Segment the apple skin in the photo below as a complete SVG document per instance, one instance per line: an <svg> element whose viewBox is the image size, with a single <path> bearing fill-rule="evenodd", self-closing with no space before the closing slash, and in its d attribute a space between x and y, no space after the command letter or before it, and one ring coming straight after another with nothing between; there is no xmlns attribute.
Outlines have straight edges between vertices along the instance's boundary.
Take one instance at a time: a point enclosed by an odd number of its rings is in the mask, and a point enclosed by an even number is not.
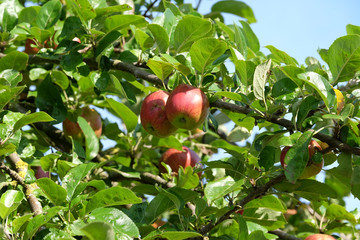
<svg viewBox="0 0 360 240"><path fill-rule="evenodd" d="M28 54L37 54L39 50L39 48L33 47L30 45L36 45L35 41L31 39L26 39L25 44L25 48L24 52Z"/></svg>
<svg viewBox="0 0 360 240"><path fill-rule="evenodd" d="M173 174L177 175L178 171L181 165L184 169L188 166L194 167L197 163L199 163L201 159L200 158L194 151L184 146L182 147L183 151L171 148L166 151L162 156L159 163L159 169L161 173L167 173L167 171L165 167L161 164L163 162L170 166ZM201 172L199 172L198 174L199 178L201 176Z"/></svg>
<svg viewBox="0 0 360 240"><path fill-rule="evenodd" d="M35 166L37 167L34 167L35 174L35 178L37 179L44 178L49 178L50 176L49 172L44 172L44 170L39 166Z"/></svg>
<svg viewBox="0 0 360 240"><path fill-rule="evenodd" d="M165 108L169 95L169 93L162 90L159 90L148 95L144 100L141 107L140 115L141 123L144 129L149 133L155 136L160 137L166 137L174 133L178 129L170 123L165 112Z"/></svg>
<svg viewBox="0 0 360 240"><path fill-rule="evenodd" d="M329 235L323 234L315 234L311 235L305 238L305 240L336 240L335 238Z"/></svg>
<svg viewBox="0 0 360 240"><path fill-rule="evenodd" d="M185 84L180 84L171 92L168 100L166 106L166 111L167 117L172 124L177 127L185 129L192 130L198 127L203 123L207 116L209 112L209 102L205 94L198 88Z"/></svg>
<svg viewBox="0 0 360 240"><path fill-rule="evenodd" d="M324 162L323 160L321 163L310 163L312 164L306 166L305 170L303 172L300 176L299 179L304 179L309 178L318 174L321 170L323 166ZM314 140L311 140L308 146L309 156L309 161L315 153L316 149L316 148L320 151L322 150L321 145L320 147L319 143ZM283 148L283 149L280 156L280 161L283 168L286 168L286 165L284 161L285 159L285 157L288 151L291 147L287 146Z"/></svg>
<svg viewBox="0 0 360 240"><path fill-rule="evenodd" d="M24 52L28 54L37 54L41 48L49 48L53 47L53 49L56 49L58 45L53 41L52 44L53 46L50 45L48 40L45 40L43 44L39 44L39 48L30 46L32 45L36 45L35 41L32 39L26 39L25 44L25 48Z"/></svg>
<svg viewBox="0 0 360 240"><path fill-rule="evenodd" d="M81 117L83 117L93 129L97 137L100 137L102 132L102 121L100 115L93 109L88 108L90 107L83 107L81 113ZM84 139L84 136L80 127L77 122L73 122L67 118L63 121L63 130L66 137L67 137L71 136L74 140L80 141L78 142L83 143Z"/></svg>

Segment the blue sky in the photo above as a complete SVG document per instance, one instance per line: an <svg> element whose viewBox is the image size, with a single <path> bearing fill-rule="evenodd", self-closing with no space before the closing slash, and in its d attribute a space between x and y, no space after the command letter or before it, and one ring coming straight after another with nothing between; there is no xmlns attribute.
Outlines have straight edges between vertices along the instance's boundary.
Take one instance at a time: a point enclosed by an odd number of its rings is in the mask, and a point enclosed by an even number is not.
<svg viewBox="0 0 360 240"><path fill-rule="evenodd" d="M303 0L299 1L285 0L249 0L244 2L253 9L257 22L251 25L251 26L258 38L262 47L261 49L264 53L268 53L267 49L263 47L267 45L272 45L277 48L284 51L297 60L300 64L305 63L306 56L312 56L320 60L320 57L317 52L317 48L329 48L333 41L339 37L346 35L346 24L360 25L360 19L359 15L360 5L360 0ZM218 0L203 0L199 11L203 14L210 12L211 6ZM230 14L225 14L225 24L231 24L234 22L238 22L241 18ZM197 3L197 0L185 1L187 3Z"/></svg>

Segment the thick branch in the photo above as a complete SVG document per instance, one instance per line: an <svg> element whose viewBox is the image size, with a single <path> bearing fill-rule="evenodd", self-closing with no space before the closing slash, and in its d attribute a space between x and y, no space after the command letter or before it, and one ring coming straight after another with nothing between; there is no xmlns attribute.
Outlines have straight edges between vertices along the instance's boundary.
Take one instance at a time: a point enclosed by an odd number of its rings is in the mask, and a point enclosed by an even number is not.
<svg viewBox="0 0 360 240"><path fill-rule="evenodd" d="M283 231L279 230L272 230L274 231L269 231L269 233L276 235L281 239L286 240L301 240L301 239L287 233Z"/></svg>
<svg viewBox="0 0 360 240"><path fill-rule="evenodd" d="M17 172L14 171L7 166L3 163L2 163L0 167L0 169L2 169L7 173L9 174L12 179L16 181L22 186L23 186L26 191L26 197L29 204L34 215L38 215L42 213L43 213L42 205L41 204L36 197L32 194L33 188L29 185L25 183L23 179L18 173L25 170L21 167L22 166L18 167ZM7 160L13 164L15 166L19 166L21 162L19 161L22 161L17 154L18 153L11 153L7 158Z"/></svg>

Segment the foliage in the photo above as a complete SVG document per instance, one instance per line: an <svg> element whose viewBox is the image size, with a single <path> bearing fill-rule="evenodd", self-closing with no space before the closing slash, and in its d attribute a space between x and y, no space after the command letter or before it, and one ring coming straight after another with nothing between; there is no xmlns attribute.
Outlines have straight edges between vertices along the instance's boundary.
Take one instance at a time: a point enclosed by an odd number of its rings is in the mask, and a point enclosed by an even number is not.
<svg viewBox="0 0 360 240"><path fill-rule="evenodd" d="M0 237L11 239L182 239L208 236L212 239L274 239L282 234L294 239L321 232L338 237L342 234L358 240L360 215L358 210L347 212L343 198L351 194L360 199L360 147L359 112L360 27L352 25L346 27L348 34L335 40L328 49L320 49L319 54L324 64L314 57L307 57L305 66L273 45L265 46L271 53L267 55L260 51L260 42L251 28L256 19L250 7L241 1L218 1L212 7L210 13L204 15L181 0L171 1L73 0L46 0L31 2L19 0L2 0L0 4L0 193ZM138 120L142 101L150 93L160 89L171 91L182 82L201 88L209 99L211 111L200 131L179 130L168 138L158 138L147 133ZM178 175L159 173L159 158L169 148L180 149L185 145L201 156L202 167L179 169ZM324 150L316 154L317 160L323 156L325 163L325 180L297 179L306 167L308 152L307 145L312 138L320 141ZM99 141L83 118L77 118L77 110L84 106L90 106L100 112L103 122L103 133ZM62 135L61 124L65 118L76 120L85 132L85 145ZM287 158L289 166L285 174L279 163L281 149L285 146L293 146ZM222 13L236 14L242 21L225 26ZM34 166L41 166L43 170L51 172L51 178L35 179ZM27 38L32 40L39 51L34 55L23 52ZM162 222L163 226L156 228L151 224ZM228 155L215 155L224 150ZM77 36L82 42L71 41ZM225 127L233 129L225 132Z"/></svg>

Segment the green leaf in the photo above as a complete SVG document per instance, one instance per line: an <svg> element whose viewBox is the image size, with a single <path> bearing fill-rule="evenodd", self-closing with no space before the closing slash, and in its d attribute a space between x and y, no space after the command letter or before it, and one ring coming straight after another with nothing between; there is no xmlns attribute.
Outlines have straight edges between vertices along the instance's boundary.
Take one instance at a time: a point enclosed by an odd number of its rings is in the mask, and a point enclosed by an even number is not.
<svg viewBox="0 0 360 240"><path fill-rule="evenodd" d="M257 37L251 28L248 22L242 21L240 21L242 25L243 29L247 42L247 47L248 45L250 49L256 53L256 52L260 51L260 45L259 41Z"/></svg>
<svg viewBox="0 0 360 240"><path fill-rule="evenodd" d="M192 189L198 186L199 184L199 175L193 172L194 169L190 166L189 166L184 169L181 166L179 169L177 181L177 186L186 189Z"/></svg>
<svg viewBox="0 0 360 240"><path fill-rule="evenodd" d="M281 96L294 92L297 87L297 86L291 79L287 78L284 78L274 83L272 90L272 96L276 98L277 97Z"/></svg>
<svg viewBox="0 0 360 240"><path fill-rule="evenodd" d="M256 66L253 62L249 61L240 60L236 60L234 61L236 73L240 79L241 82L244 87L244 92L247 93L247 86L252 83L254 74L256 67Z"/></svg>
<svg viewBox="0 0 360 240"><path fill-rule="evenodd" d="M197 17L188 15L183 17L178 23L175 29L173 37L176 51L179 53L186 51L190 49L192 43L207 35L212 29L212 25L210 21Z"/></svg>
<svg viewBox="0 0 360 240"><path fill-rule="evenodd" d="M242 102L244 102L242 95L238 94L240 93L231 92L219 91L215 93L214 96L220 96L225 97L232 100Z"/></svg>
<svg viewBox="0 0 360 240"><path fill-rule="evenodd" d="M65 189L57 184L55 182L48 178L41 178L36 181L36 182L47 198L55 205L62 205L66 200L67 193Z"/></svg>
<svg viewBox="0 0 360 240"><path fill-rule="evenodd" d="M33 123L40 122L50 122L56 120L54 119L46 113L44 112L36 112L26 115L25 115L15 123L13 130L13 132L15 132L25 126Z"/></svg>
<svg viewBox="0 0 360 240"><path fill-rule="evenodd" d="M265 86L267 79L269 75L269 71L271 66L271 59L267 61L257 66L255 70L254 77L253 87L254 89L254 94L256 98L264 101L265 104Z"/></svg>
<svg viewBox="0 0 360 240"><path fill-rule="evenodd" d="M247 240L248 238L248 229L246 221L244 219L241 214L236 214L235 216L235 220L236 220L239 226L239 239L243 240Z"/></svg>
<svg viewBox="0 0 360 240"><path fill-rule="evenodd" d="M154 40L150 35L143 31L138 28L136 28L132 26L131 28L132 30L135 34L135 38L137 42L140 46L140 48L144 51L145 51L154 45L155 41Z"/></svg>
<svg viewBox="0 0 360 240"><path fill-rule="evenodd" d="M107 98L106 100L110 106L113 111L114 111L116 115L122 119L126 126L127 130L128 133L132 132L135 128L138 122L138 116L127 107L127 106L120 102L118 102L115 100L111 98Z"/></svg>
<svg viewBox="0 0 360 240"><path fill-rule="evenodd" d="M276 60L280 61L281 63L285 63L287 65L298 65L298 63L295 59L291 57L286 53L285 52L278 49L271 45L267 45L269 46L264 46L269 49L270 52L274 55Z"/></svg>
<svg viewBox="0 0 360 240"><path fill-rule="evenodd" d="M335 107L336 109L336 97L335 93L327 79L317 73L313 72L308 72L297 75L299 76L297 77L302 80L308 84L315 89L322 99L328 109Z"/></svg>
<svg viewBox="0 0 360 240"><path fill-rule="evenodd" d="M326 212L326 217L333 220L347 220L353 224L357 224L355 223L357 222L355 216L347 211L344 207L333 203L328 206Z"/></svg>
<svg viewBox="0 0 360 240"><path fill-rule="evenodd" d="M12 229L13 233L18 233L18 232L22 227L23 225L29 221L32 216L32 213L27 213L29 214L26 214L17 218L15 218L12 222Z"/></svg>
<svg viewBox="0 0 360 240"><path fill-rule="evenodd" d="M110 46L112 47L113 42L117 40L118 40L121 35L122 34L118 31L115 30L108 33L103 37L101 39L99 42L97 47L95 51L95 57L99 56L100 55Z"/></svg>
<svg viewBox="0 0 360 240"><path fill-rule="evenodd" d="M130 24L138 27L142 27L147 25L147 22L143 16L139 15L114 15L107 18L106 17L105 24L105 29L109 32L113 30L120 30L126 28L130 28Z"/></svg>
<svg viewBox="0 0 360 240"><path fill-rule="evenodd" d="M126 214L119 210L115 208L98 208L94 210L89 214L88 221L90 222L94 222L98 221L110 223L112 226L115 232L115 234L119 236L119 237L126 238L130 239L131 237L136 238L140 235L139 231L136 225L135 224Z"/></svg>
<svg viewBox="0 0 360 240"><path fill-rule="evenodd" d="M127 11L132 9L129 5L125 4L120 4L122 5L117 5L113 6L97 8L95 9L97 17L106 16L115 13Z"/></svg>
<svg viewBox="0 0 360 240"><path fill-rule="evenodd" d="M255 23L256 19L252 10L248 5L243 2L239 1L218 1L212 6L211 11L214 12L219 12L230 13L246 19L247 19L249 23Z"/></svg>
<svg viewBox="0 0 360 240"><path fill-rule="evenodd" d="M262 226L267 228L269 230L274 230L280 228L281 228L285 225L286 221L286 220L283 215L282 212L273 210L268 208L260 208L258 209L254 208L245 209L245 210L243 214L244 219L248 222L249 221L256 223ZM256 238L251 238L254 239L258 239Z"/></svg>
<svg viewBox="0 0 360 240"><path fill-rule="evenodd" d="M72 37L79 33L85 32L84 31L83 26L81 21L80 18L74 16L70 16L65 19L65 20L61 33L59 37L59 41L62 41L63 39L67 39Z"/></svg>
<svg viewBox="0 0 360 240"><path fill-rule="evenodd" d="M46 224L48 222L64 208L60 206L56 206L49 209L42 214L38 215L31 219L27 225L25 230L24 239L31 239L41 226Z"/></svg>
<svg viewBox="0 0 360 240"><path fill-rule="evenodd" d="M244 183L243 179L236 182L235 182L233 178L229 176L217 180L209 182L205 187L204 192L205 196L210 203L211 203L216 200L223 197L228 194L232 193L232 192L241 190Z"/></svg>
<svg viewBox="0 0 360 240"><path fill-rule="evenodd" d="M330 47L328 53L329 67L333 77L333 81L334 85L339 82L347 81L354 77L355 73L360 70L360 35L348 35L339 38L335 40L333 44Z"/></svg>
<svg viewBox="0 0 360 240"><path fill-rule="evenodd" d="M167 232L153 234L150 234L144 238L142 239L145 240L151 240L162 239L181 240L192 238L202 237L202 235L198 233L194 232L176 231L171 231Z"/></svg>
<svg viewBox="0 0 360 240"><path fill-rule="evenodd" d="M339 155L337 160L339 164L338 166L326 171L326 176L325 183L331 187L336 191L338 196L346 196L350 193L351 189L351 177L353 173L352 162L352 158L351 154L343 153Z"/></svg>
<svg viewBox="0 0 360 240"><path fill-rule="evenodd" d="M277 211L284 213L285 213L287 209L285 203L284 203L279 199L276 197L272 195L268 195L257 199L255 199L251 201L244 206L244 209L254 208L256 209L263 208L267 208L272 210Z"/></svg>
<svg viewBox="0 0 360 240"><path fill-rule="evenodd" d="M141 203L141 198L139 198L130 190L129 189L118 186L114 187L112 187L108 189L102 190L98 192L91 198L86 207L86 212L90 212L95 209L100 207L111 206Z"/></svg>
<svg viewBox="0 0 360 240"><path fill-rule="evenodd" d="M276 153L279 151L278 148L270 146L265 146L261 151L259 155L259 160L258 162L260 166L265 168L266 172L267 171L277 162L276 156L278 155Z"/></svg>
<svg viewBox="0 0 360 240"><path fill-rule="evenodd" d="M7 155L10 153L15 152L16 150L16 146L14 144L10 143L3 143L5 144L1 144L0 147L0 156Z"/></svg>
<svg viewBox="0 0 360 240"><path fill-rule="evenodd" d="M84 190L86 186L85 187L81 185L79 186L81 180L88 174L89 174L96 165L95 163L90 163L86 164L81 164L69 170L69 171L64 177L62 181L63 181L62 188L66 189L67 193L66 200L69 202Z"/></svg>
<svg viewBox="0 0 360 240"><path fill-rule="evenodd" d="M352 25L353 24L348 24L346 27L346 31L348 35L351 35L356 34L360 35L360 26Z"/></svg>
<svg viewBox="0 0 360 240"><path fill-rule="evenodd" d="M211 142L212 147L221 148L225 150L229 153L233 155L235 155L239 157L242 157L243 151L244 150L240 147L233 145L222 139L217 139Z"/></svg>
<svg viewBox="0 0 360 240"><path fill-rule="evenodd" d="M87 237L91 240L96 240L100 239L109 240L115 240L115 233L113 228L112 225L109 224L104 222L91 222L79 230L84 233L86 237Z"/></svg>
<svg viewBox="0 0 360 240"><path fill-rule="evenodd" d="M55 162L60 156L59 154L53 153L51 154L49 154L41 158L40 159L40 164L42 168L45 172L51 170L53 167Z"/></svg>
<svg viewBox="0 0 360 240"><path fill-rule="evenodd" d="M0 216L5 222L5 220L9 215L11 213L16 210L21 203L24 197L24 195L21 191L13 190L7 190L6 192L1 195L0 202Z"/></svg>
<svg viewBox="0 0 360 240"><path fill-rule="evenodd" d="M353 174L351 180L351 191L354 196L359 199L360 199L360 166L355 166L353 170Z"/></svg>
<svg viewBox="0 0 360 240"><path fill-rule="evenodd" d="M79 116L77 120L77 122L79 125L81 129L84 134L85 138L86 154L86 160L90 160L96 157L99 151L99 140L91 126L88 123L83 117Z"/></svg>
<svg viewBox="0 0 360 240"><path fill-rule="evenodd" d="M236 58L240 60L245 60L247 57L248 53L248 49L247 42L243 29L239 27L239 26L235 24L234 27L234 41L236 45L237 49L242 55L243 56Z"/></svg>
<svg viewBox="0 0 360 240"><path fill-rule="evenodd" d="M50 73L52 81L59 86L64 90L66 90L68 88L69 84L69 80L67 76L61 71L54 70Z"/></svg>
<svg viewBox="0 0 360 240"><path fill-rule="evenodd" d="M150 24L147 26L153 36L155 40L155 42L158 48L161 53L165 53L169 47L169 37L165 29L161 26L157 24Z"/></svg>
<svg viewBox="0 0 360 240"><path fill-rule="evenodd" d="M166 138L158 138L154 137L152 140L152 146L155 146L169 148L174 148L182 151L182 144L177 138L173 136L170 136Z"/></svg>
<svg viewBox="0 0 360 240"><path fill-rule="evenodd" d="M192 62L193 67L203 75L208 71L210 70L211 71L214 66L211 66L215 60L221 56L225 51L227 48L227 44L223 41L218 39L212 38L204 38L197 41L193 44L192 45L190 49L190 54Z"/></svg>
<svg viewBox="0 0 360 240"><path fill-rule="evenodd" d="M157 77L158 77L163 81L173 72L174 68L170 63L164 61L160 58L159 57L155 57L153 58L148 60L147 65L154 73Z"/></svg>
<svg viewBox="0 0 360 240"><path fill-rule="evenodd" d="M162 191L153 199L151 201L146 209L145 216L145 222L148 223L152 223L160 215L166 211L171 209L175 207L174 203L168 196L164 191ZM182 188L174 187L173 188L167 189L167 192L176 194L177 196L181 196L182 200L185 202L191 201L197 197L198 195L197 193L191 190L187 190Z"/></svg>
<svg viewBox="0 0 360 240"><path fill-rule="evenodd" d="M16 0L10 0L6 1L2 1L0 5L0 26L2 26L2 32L10 32L16 25L18 21L18 17L21 11L21 10L25 8Z"/></svg>
<svg viewBox="0 0 360 240"><path fill-rule="evenodd" d="M285 156L284 161L285 164L287 165L285 169L285 175L288 181L292 182L290 183L295 183L298 178L300 177L306 166L309 159L309 157L308 146L312 137L313 132L309 131L307 131L302 134L294 146L290 148Z"/></svg>
<svg viewBox="0 0 360 240"><path fill-rule="evenodd" d="M29 56L25 53L17 51L13 51L9 53L4 57L0 58L0 72L4 71L6 69L10 69L14 70L21 71L25 70L28 62Z"/></svg>
<svg viewBox="0 0 360 240"><path fill-rule="evenodd" d="M52 118L56 119L56 123L60 123L61 122L65 119L67 114L67 110L62 100L60 93L54 85L51 80L51 78L49 74L41 83L38 87L38 94L35 101L36 106L42 111L43 111L49 114Z"/></svg>
<svg viewBox="0 0 360 240"><path fill-rule="evenodd" d="M61 13L62 6L59 0L53 0L46 2L41 8L36 18L36 22L38 27L42 29L48 29L55 25L58 20L59 20Z"/></svg>
<svg viewBox="0 0 360 240"><path fill-rule="evenodd" d="M9 83L10 87L14 87L18 85L17 84L23 80L23 76L22 75L19 71L11 69L6 69L0 73L0 80L3 79L4 79Z"/></svg>
<svg viewBox="0 0 360 240"><path fill-rule="evenodd" d="M309 95L302 100L296 114L293 115L296 116L297 116L297 126L301 127L303 122L306 118L311 110L316 110L320 102L320 101L313 96L311 95Z"/></svg>
<svg viewBox="0 0 360 240"><path fill-rule="evenodd" d="M44 238L43 236L43 240L76 240L76 238L73 238L70 233L61 230L56 228L50 228L49 231L50 231Z"/></svg>
<svg viewBox="0 0 360 240"><path fill-rule="evenodd" d="M83 22L84 23L88 22L87 21L96 17L96 15L95 11L91 5L88 0L66 0L66 5L70 7L74 12Z"/></svg>

